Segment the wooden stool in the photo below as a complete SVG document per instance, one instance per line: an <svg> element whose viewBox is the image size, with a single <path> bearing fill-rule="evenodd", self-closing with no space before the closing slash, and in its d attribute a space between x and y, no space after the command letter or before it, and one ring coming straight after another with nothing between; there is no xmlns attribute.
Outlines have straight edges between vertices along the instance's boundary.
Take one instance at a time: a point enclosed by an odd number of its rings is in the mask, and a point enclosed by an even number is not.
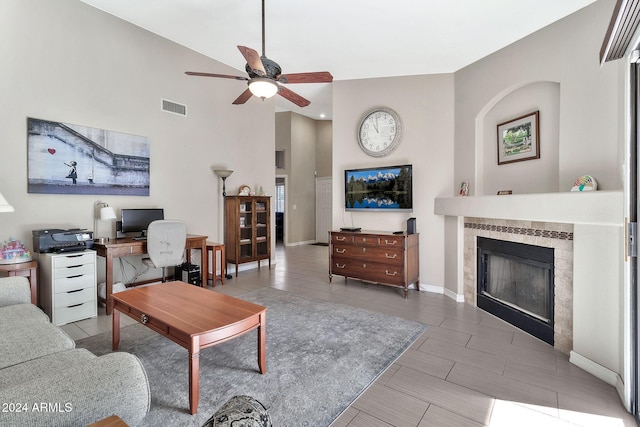
<svg viewBox="0 0 640 427"><path fill-rule="evenodd" d="M213 287L215 287L217 279L221 281L223 286L225 282L226 267L225 256L225 251L224 244L213 242L206 241L207 254L207 258L210 253L212 256L212 271L211 275L207 270L206 275L207 279L211 279ZM221 267L220 268L220 275L218 276L216 275L217 267L217 252L220 252Z"/></svg>

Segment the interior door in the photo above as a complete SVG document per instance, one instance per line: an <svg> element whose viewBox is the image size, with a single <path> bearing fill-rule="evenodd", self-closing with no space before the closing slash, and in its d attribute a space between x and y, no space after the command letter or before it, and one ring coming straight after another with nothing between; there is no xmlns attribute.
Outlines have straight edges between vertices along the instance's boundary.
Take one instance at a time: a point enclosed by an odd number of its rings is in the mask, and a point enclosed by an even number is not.
<svg viewBox="0 0 640 427"><path fill-rule="evenodd" d="M316 178L316 242L321 243L328 243L328 233L331 229L332 209L332 178Z"/></svg>

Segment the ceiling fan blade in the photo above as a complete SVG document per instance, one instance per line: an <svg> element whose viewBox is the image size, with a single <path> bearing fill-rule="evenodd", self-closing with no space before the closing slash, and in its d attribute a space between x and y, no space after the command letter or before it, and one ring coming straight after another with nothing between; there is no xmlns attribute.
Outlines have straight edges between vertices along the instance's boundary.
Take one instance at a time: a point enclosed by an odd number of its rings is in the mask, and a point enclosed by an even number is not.
<svg viewBox="0 0 640 427"><path fill-rule="evenodd" d="M186 71L185 74L192 76L203 76L207 77L226 78L230 79L243 80L245 81L250 80L246 77L220 74L207 73L201 72L196 72Z"/></svg>
<svg viewBox="0 0 640 427"><path fill-rule="evenodd" d="M310 105L310 101L283 86L279 86L278 94L300 107L305 107Z"/></svg>
<svg viewBox="0 0 640 427"><path fill-rule="evenodd" d="M279 76L278 81L285 83L328 83L333 81L333 77L330 73L325 71L326 72L317 72L299 73L287 74Z"/></svg>
<svg viewBox="0 0 640 427"><path fill-rule="evenodd" d="M237 105L243 104L249 100L252 96L252 95L251 91L247 88L236 100L234 100L232 104Z"/></svg>
<svg viewBox="0 0 640 427"><path fill-rule="evenodd" d="M245 46L237 45L238 48L252 70L258 75L262 77L266 75L266 71L260 58L259 54L255 50Z"/></svg>

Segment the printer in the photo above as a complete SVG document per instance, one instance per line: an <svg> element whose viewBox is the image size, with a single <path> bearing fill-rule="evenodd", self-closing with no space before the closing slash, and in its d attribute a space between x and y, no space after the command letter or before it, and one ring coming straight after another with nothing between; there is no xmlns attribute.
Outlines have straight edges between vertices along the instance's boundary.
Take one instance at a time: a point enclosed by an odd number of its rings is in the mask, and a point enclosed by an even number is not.
<svg viewBox="0 0 640 427"><path fill-rule="evenodd" d="M42 253L56 253L82 251L86 249L90 249L93 245L93 232L82 229L70 229L66 230L60 229L42 229L32 231L33 239L33 247L35 252Z"/></svg>

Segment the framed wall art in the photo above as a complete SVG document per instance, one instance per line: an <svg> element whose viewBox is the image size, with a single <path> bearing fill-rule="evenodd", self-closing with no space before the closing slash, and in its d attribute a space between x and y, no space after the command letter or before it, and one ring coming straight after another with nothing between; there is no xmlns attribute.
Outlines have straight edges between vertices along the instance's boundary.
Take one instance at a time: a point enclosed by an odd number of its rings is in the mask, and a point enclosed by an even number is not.
<svg viewBox="0 0 640 427"><path fill-rule="evenodd" d="M64 194L119 195L148 196L150 179L150 150L148 138L139 136L59 122L28 118L27 123L28 167L28 193Z"/></svg>
<svg viewBox="0 0 640 427"><path fill-rule="evenodd" d="M540 158L539 125L539 110L531 113L508 121L497 125L497 137L498 165Z"/></svg>

